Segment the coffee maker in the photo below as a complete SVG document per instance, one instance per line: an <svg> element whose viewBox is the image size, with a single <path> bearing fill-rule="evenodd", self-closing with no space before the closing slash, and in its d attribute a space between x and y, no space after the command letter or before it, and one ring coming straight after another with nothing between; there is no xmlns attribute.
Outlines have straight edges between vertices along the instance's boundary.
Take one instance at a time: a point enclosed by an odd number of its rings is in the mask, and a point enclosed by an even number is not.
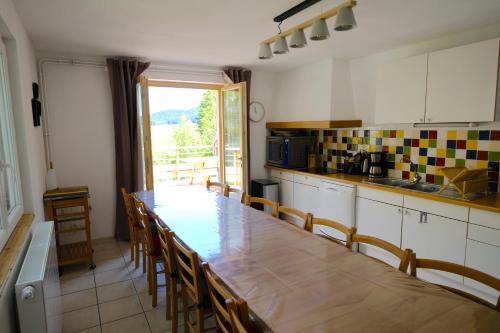
<svg viewBox="0 0 500 333"><path fill-rule="evenodd" d="M387 169L386 160L386 153L384 152L373 152L369 153L369 169L368 174L369 178L380 178L385 176L386 174Z"/></svg>

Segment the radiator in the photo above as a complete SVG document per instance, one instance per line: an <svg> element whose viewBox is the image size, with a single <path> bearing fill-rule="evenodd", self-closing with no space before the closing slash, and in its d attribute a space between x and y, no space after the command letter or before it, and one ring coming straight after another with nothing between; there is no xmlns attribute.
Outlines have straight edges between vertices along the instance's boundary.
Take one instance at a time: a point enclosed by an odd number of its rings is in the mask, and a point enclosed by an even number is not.
<svg viewBox="0 0 500 333"><path fill-rule="evenodd" d="M32 239L22 265L15 288L20 333L53 333L61 332L62 326L61 296L60 289L54 226L53 222L46 222L33 225Z"/></svg>

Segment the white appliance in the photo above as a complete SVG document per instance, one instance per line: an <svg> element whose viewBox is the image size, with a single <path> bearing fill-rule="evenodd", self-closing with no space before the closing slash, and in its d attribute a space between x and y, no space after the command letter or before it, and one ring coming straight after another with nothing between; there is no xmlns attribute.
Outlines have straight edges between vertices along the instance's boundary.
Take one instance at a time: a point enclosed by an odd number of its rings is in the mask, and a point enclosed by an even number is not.
<svg viewBox="0 0 500 333"><path fill-rule="evenodd" d="M24 259L15 287L20 333L56 333L61 332L62 328L61 294L60 291L58 265L54 226L53 222L46 222L33 225L32 239Z"/></svg>
<svg viewBox="0 0 500 333"><path fill-rule="evenodd" d="M319 188L318 202L315 207L314 217L329 219L340 223L350 228L355 225L355 207L356 187L353 185L342 184L326 180L321 180ZM331 228L324 226L314 226L313 233L324 234L341 240L345 240L345 236L341 233Z"/></svg>

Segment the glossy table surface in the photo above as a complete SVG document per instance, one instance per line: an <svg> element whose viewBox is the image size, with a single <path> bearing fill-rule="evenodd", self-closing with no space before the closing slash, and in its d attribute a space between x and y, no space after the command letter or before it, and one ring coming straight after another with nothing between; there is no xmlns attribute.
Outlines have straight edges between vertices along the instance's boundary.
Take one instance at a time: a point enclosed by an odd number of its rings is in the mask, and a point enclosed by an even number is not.
<svg viewBox="0 0 500 333"><path fill-rule="evenodd" d="M341 246L274 218L268 214L240 204L237 200L228 198L200 187L187 186L167 188L161 190L140 192L136 194L182 241L199 254L201 260L208 262L213 270L236 295L246 300L253 315L270 330L277 332L331 332L335 331L354 332L401 332L420 331L425 332L461 331L500 332L500 314L484 306L475 303L428 283L419 280L361 254L352 252Z"/></svg>

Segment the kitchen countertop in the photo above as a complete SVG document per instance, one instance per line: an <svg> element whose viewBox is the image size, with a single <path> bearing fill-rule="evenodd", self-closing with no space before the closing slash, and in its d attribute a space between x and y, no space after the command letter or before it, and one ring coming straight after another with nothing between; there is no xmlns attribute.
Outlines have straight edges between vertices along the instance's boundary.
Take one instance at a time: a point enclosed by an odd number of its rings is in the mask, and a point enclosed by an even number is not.
<svg viewBox="0 0 500 333"><path fill-rule="evenodd" d="M305 171L289 169L266 165L265 168L296 174L306 175L328 180L376 189L406 195L413 196L425 199L431 200L473 208L485 210L493 212L500 213L500 193L491 193L486 196L471 200L460 199L448 197L436 194L409 190L404 188L380 185L366 182L370 180L367 176L346 174L342 173L326 174L317 174Z"/></svg>

